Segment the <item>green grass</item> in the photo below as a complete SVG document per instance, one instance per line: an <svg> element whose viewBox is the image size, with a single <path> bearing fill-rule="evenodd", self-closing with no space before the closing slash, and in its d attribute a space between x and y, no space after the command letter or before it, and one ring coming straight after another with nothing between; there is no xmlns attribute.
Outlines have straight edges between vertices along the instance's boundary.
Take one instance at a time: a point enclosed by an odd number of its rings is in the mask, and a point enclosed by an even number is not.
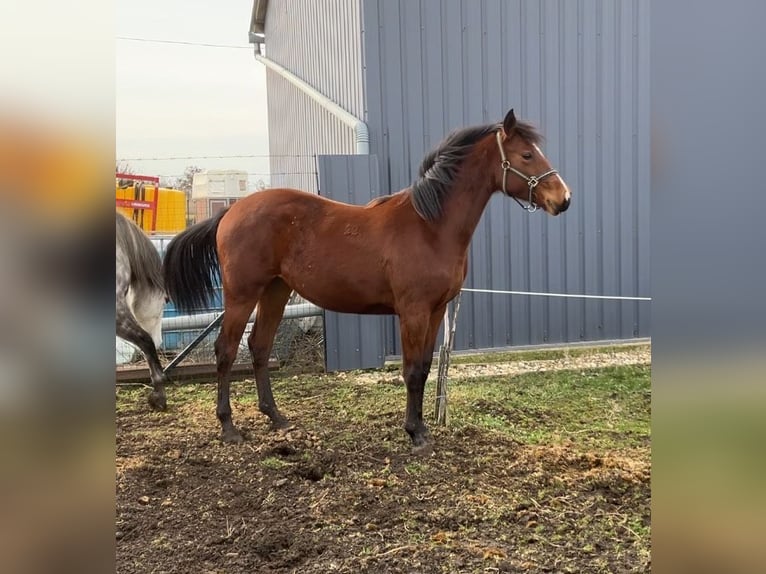
<svg viewBox="0 0 766 574"><path fill-rule="evenodd" d="M414 462L407 463L404 467L407 474L411 475L415 475L423 473L428 470L428 466L422 462L418 461L412 461Z"/></svg>
<svg viewBox="0 0 766 574"><path fill-rule="evenodd" d="M522 374L511 377L486 377L450 381L449 399L451 423L456 426L474 425L512 435L515 439L530 444L556 442L567 440L594 445L605 443L612 445L618 440L624 446L638 446L649 437L650 366L646 365L630 365L578 371L552 371Z"/></svg>
<svg viewBox="0 0 766 574"><path fill-rule="evenodd" d="M650 433L650 365L627 365L593 369L526 373L509 376L490 376L463 378L452 376L449 383L449 405L450 427L456 429L470 425L502 433L526 444L556 443L564 441L579 443L589 447L634 447L648 444ZM318 407L333 410L338 420L347 422L337 428L349 428L349 440L356 442L360 426L386 430L394 420L398 426L393 430L398 433L406 402L406 391L403 385L366 382L358 382L352 372L341 379L334 377L301 377L300 381L276 379L274 386L278 403L288 409L295 398L296 387L301 386L300 394L312 396ZM424 397L424 414L427 424L434 426L432 413L435 390L435 384L429 379Z"/></svg>
<svg viewBox="0 0 766 574"><path fill-rule="evenodd" d="M647 445L650 437L650 365L627 365L579 370L555 370L507 375L471 377L449 376L449 406L450 428L457 429L472 426L504 434L526 444L555 443L569 441L592 447L630 447ZM283 376L275 372L272 377L275 397L280 408L290 417L293 410L302 420L311 409L323 409L339 421L338 432L348 429L348 441L358 442L358 432L383 432L382 440L399 440L406 399L405 385L390 382L393 378L387 369L380 372L380 379L352 372L343 374ZM500 353L459 357L461 363L482 363L512 360L554 359L562 357L640 348L640 346ZM215 384L169 386L170 405L194 404L201 409L214 409ZM127 387L117 392L116 409L119 414L142 408L149 390L143 387ZM253 381L232 384L232 400L242 404L257 405L258 398ZM425 390L424 413L427 424L432 427L436 368L434 367Z"/></svg>
<svg viewBox="0 0 766 574"><path fill-rule="evenodd" d="M119 414L127 413L136 408L136 404L141 400L145 400L143 397L146 391L141 387L128 386L118 387L118 391L116 394L116 412Z"/></svg>
<svg viewBox="0 0 766 574"><path fill-rule="evenodd" d="M273 470L279 470L288 466L291 464L275 456L269 456L260 461L260 464L263 468Z"/></svg>
<svg viewBox="0 0 766 574"><path fill-rule="evenodd" d="M518 350L456 353L451 356L451 364L487 364L516 361L552 360L566 358L574 358L589 355L608 354L618 352L627 352L649 347L649 343L628 343L630 344L595 346L525 350ZM392 361L386 364L386 371L397 371L401 366L400 361Z"/></svg>

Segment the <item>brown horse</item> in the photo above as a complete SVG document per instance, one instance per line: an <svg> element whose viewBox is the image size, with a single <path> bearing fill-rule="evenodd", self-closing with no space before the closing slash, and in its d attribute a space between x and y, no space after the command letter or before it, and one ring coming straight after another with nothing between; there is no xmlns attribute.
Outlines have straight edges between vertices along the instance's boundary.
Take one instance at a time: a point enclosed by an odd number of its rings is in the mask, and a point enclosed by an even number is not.
<svg viewBox="0 0 766 574"><path fill-rule="evenodd" d="M293 189L272 189L252 194L227 210L180 233L168 246L163 266L164 282L169 296L182 311L204 308L213 293L213 275L221 274L225 306L223 325L215 346L218 380L217 416L221 424L223 442L242 442L242 436L232 422L229 394L229 373L249 316L257 304L256 321L248 340L255 373L260 410L269 417L275 429L290 425L275 405L267 365L275 334L292 289L320 307L339 312L366 314L397 314L400 319L404 378L408 395L404 427L410 436L416 452L429 449L429 435L422 417L423 390L431 366L437 332L447 303L459 292L466 276L469 242L491 195L500 190L516 200L523 199L529 212L539 207L554 216L568 209L571 192L537 146L540 136L531 125L517 121L511 109L502 123L468 128L454 132L423 160L417 181L407 190L363 206L352 206Z"/></svg>

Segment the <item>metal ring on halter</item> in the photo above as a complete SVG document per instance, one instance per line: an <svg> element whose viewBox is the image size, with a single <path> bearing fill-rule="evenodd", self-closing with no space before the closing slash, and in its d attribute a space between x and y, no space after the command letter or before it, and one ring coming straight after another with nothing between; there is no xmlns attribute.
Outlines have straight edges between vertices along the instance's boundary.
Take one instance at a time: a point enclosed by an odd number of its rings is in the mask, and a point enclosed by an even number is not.
<svg viewBox="0 0 766 574"><path fill-rule="evenodd" d="M529 213L533 213L539 209L539 207L532 200L532 192L533 188L534 187L530 186L530 194L527 207L522 205L522 207Z"/></svg>

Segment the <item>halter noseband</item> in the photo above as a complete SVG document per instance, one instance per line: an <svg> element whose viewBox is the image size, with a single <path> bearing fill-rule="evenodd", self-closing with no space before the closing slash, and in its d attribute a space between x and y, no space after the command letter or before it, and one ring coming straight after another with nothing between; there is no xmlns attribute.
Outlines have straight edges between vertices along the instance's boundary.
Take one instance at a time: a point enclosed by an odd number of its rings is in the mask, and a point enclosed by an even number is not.
<svg viewBox="0 0 766 574"><path fill-rule="evenodd" d="M533 191L540 181L549 176L558 173L556 169L552 169L538 176L528 176L511 166L510 162L506 157L504 149L502 145L501 130L496 131L496 137L502 161L501 166L503 170L502 190L504 194L508 195L529 213L533 213L540 208L532 201ZM526 181L529 189L529 194L528 205L525 205L514 196L508 193L506 189L506 178L509 171L517 175Z"/></svg>

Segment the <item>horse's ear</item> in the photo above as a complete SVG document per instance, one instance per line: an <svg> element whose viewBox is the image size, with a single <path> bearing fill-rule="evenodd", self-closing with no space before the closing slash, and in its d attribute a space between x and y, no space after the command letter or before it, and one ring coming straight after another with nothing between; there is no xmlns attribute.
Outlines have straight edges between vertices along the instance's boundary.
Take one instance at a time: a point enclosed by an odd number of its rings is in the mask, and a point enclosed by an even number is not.
<svg viewBox="0 0 766 574"><path fill-rule="evenodd" d="M513 130L516 126L517 121L513 109L511 109L506 115L503 122L503 129L506 135L510 135Z"/></svg>

